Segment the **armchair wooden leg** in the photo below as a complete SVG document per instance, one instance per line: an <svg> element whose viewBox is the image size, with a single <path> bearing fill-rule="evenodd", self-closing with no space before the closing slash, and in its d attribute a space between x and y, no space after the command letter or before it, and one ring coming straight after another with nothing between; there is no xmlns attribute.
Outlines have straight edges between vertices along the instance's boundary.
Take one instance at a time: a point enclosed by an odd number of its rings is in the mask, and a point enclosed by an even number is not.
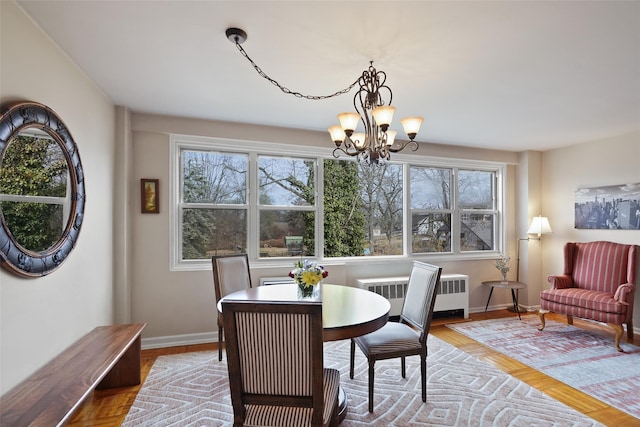
<svg viewBox="0 0 640 427"><path fill-rule="evenodd" d="M405 358L403 355L401 358L401 372L402 378L406 378L406 363Z"/></svg>
<svg viewBox="0 0 640 427"><path fill-rule="evenodd" d="M545 314L548 313L548 310L546 310L540 309L538 313L541 322L541 326L537 329L540 331L544 330L545 326Z"/></svg>
<svg viewBox="0 0 640 427"><path fill-rule="evenodd" d="M218 334L218 343L219 361L223 360L222 359L222 353L223 333L223 328L221 327L219 327Z"/></svg>
<svg viewBox="0 0 640 427"><path fill-rule="evenodd" d="M620 341L624 331L622 325L620 325L608 323L608 327L609 325L615 332L614 344L617 351L619 352L623 352L623 350L620 346Z"/></svg>
<svg viewBox="0 0 640 427"><path fill-rule="evenodd" d="M375 362L374 360L370 360L369 363L369 413L373 412L374 387L374 376L375 370L374 368Z"/></svg>
<svg viewBox="0 0 640 427"><path fill-rule="evenodd" d="M571 315L567 315L567 324L572 325L573 325L573 316Z"/></svg>
<svg viewBox="0 0 640 427"><path fill-rule="evenodd" d="M354 368L355 348L355 343L352 338L350 345L350 369L349 373L350 379L354 379Z"/></svg>
<svg viewBox="0 0 640 427"><path fill-rule="evenodd" d="M627 321L627 336L629 339L633 339L634 338L633 325L631 319L628 323Z"/></svg>

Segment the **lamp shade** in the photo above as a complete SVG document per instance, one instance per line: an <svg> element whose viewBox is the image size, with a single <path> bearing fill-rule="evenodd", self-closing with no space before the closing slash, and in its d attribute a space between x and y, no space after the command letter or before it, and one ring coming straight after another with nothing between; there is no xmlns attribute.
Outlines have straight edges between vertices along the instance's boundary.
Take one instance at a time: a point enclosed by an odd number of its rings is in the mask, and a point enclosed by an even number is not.
<svg viewBox="0 0 640 427"><path fill-rule="evenodd" d="M386 143L387 147L389 147L393 146L397 132L393 130L388 130L386 133Z"/></svg>
<svg viewBox="0 0 640 427"><path fill-rule="evenodd" d="M422 117L413 116L415 117L408 117L401 120L405 132L409 137L411 139L415 138L416 135L419 131L423 121Z"/></svg>
<svg viewBox="0 0 640 427"><path fill-rule="evenodd" d="M551 234L552 230L547 217L537 216L532 219L532 223L527 232L529 234L537 234L539 237L543 234Z"/></svg>
<svg viewBox="0 0 640 427"><path fill-rule="evenodd" d="M360 115L358 113L350 112L338 114L338 118L342 127L345 132L350 131L354 132L360 119Z"/></svg>
<svg viewBox="0 0 640 427"><path fill-rule="evenodd" d="M338 145L339 145L344 141L345 137L345 133L343 129L340 125L333 125L328 128L328 130L331 136L332 141L333 141Z"/></svg>
<svg viewBox="0 0 640 427"><path fill-rule="evenodd" d="M394 111L395 113L396 108L391 106L380 106L372 109L372 115L375 121L378 126L386 126L390 125L393 119Z"/></svg>

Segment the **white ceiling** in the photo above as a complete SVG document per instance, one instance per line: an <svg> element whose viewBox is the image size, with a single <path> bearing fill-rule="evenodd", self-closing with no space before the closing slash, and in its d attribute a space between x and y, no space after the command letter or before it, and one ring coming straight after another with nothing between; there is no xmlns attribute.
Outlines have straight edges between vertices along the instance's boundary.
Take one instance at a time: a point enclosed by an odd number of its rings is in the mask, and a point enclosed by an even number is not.
<svg viewBox="0 0 640 427"><path fill-rule="evenodd" d="M138 1L17 1L20 6L71 57L115 104L129 107L132 111L319 130L337 123L336 113L352 110L353 92L330 100L316 101L288 96L260 77L224 34L227 27L239 27L248 32L248 39L242 46L263 71L289 89L312 95L326 95L347 87L373 62L377 69L385 71L397 110L395 122L407 115L422 115L425 119L418 141L521 151L548 149L640 130L640 1L630 1Z"/></svg>

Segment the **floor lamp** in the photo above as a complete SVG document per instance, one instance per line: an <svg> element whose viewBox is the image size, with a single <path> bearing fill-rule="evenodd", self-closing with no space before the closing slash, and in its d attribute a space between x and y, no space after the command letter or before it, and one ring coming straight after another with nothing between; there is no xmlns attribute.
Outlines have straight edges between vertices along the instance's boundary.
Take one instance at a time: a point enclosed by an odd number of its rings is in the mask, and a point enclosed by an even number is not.
<svg viewBox="0 0 640 427"><path fill-rule="evenodd" d="M517 242L517 251L516 262L517 276L516 281L519 281L520 248L520 241L541 240L541 234L551 234L552 230L547 217L537 216L532 219L532 223L527 232L528 235L535 234L538 236L536 237L519 238Z"/></svg>

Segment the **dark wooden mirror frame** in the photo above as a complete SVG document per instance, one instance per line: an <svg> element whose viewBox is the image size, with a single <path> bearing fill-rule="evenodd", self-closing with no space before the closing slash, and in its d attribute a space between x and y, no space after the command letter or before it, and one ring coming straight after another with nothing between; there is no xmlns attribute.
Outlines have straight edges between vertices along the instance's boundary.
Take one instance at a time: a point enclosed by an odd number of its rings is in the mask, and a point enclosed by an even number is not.
<svg viewBox="0 0 640 427"><path fill-rule="evenodd" d="M49 134L58 144L62 150L67 163L71 185L71 211L60 239L48 249L40 252L35 252L24 248L16 241L7 225L0 208L0 266L22 277L34 278L46 275L57 269L67 257L76 244L79 234L84 215L85 197L84 174L77 147L65 124L57 114L47 106L38 103L26 101L9 105L3 109L0 118L0 169L7 148L13 137L17 135L21 130L29 128L37 128Z"/></svg>

